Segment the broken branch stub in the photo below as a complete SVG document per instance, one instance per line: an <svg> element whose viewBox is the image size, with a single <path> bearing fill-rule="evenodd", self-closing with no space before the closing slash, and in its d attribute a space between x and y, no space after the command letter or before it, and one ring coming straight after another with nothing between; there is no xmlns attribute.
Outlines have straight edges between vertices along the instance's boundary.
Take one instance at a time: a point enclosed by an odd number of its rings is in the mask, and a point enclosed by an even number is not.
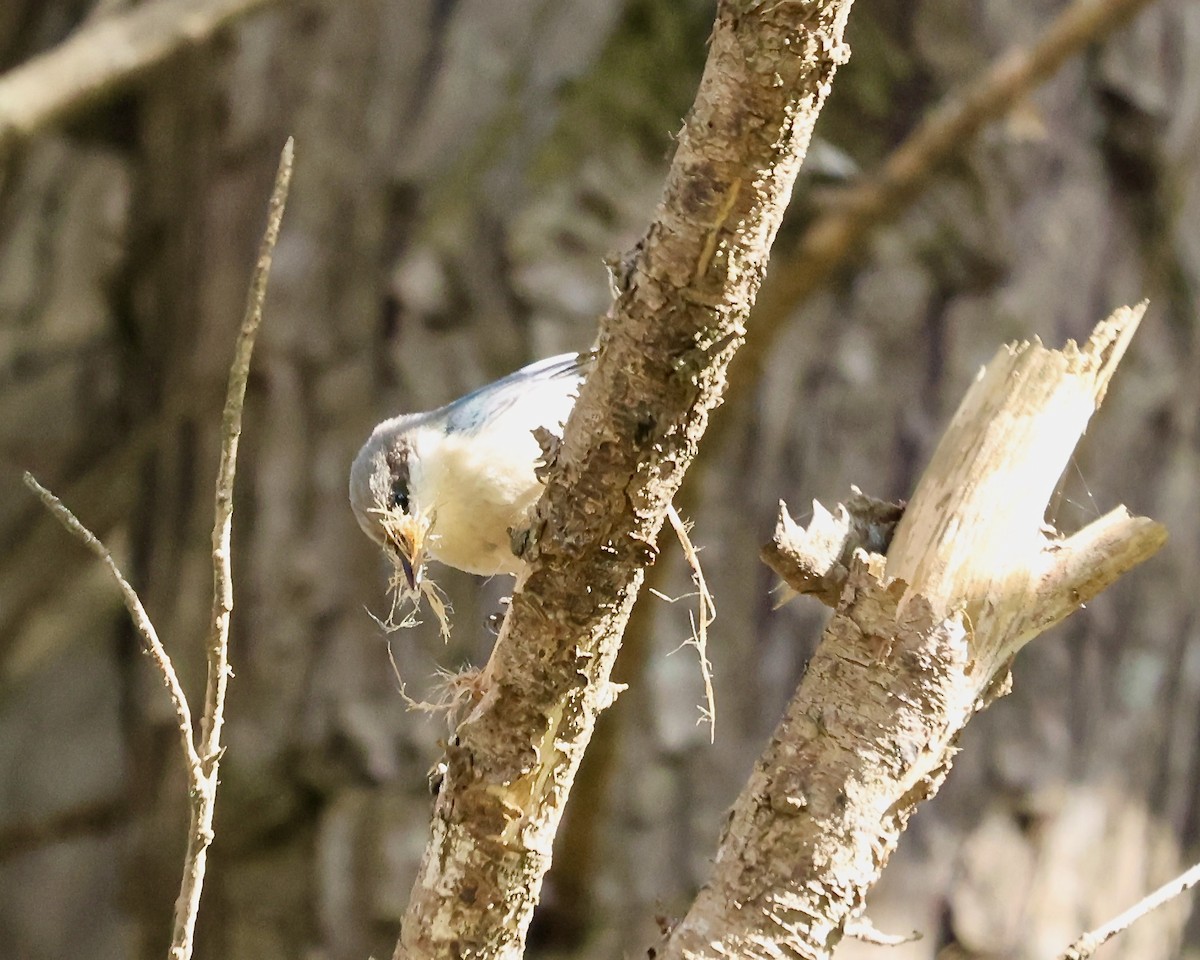
<svg viewBox="0 0 1200 960"><path fill-rule="evenodd" d="M659 952L662 960L792 955L827 958L857 916L918 803L934 795L949 770L957 737L971 716L1003 690L1007 663L1021 646L1156 551L1166 538L1161 525L1117 509L1066 540L1047 538L1042 520L1049 498L1144 311L1143 307L1120 310L1099 326L1086 344L1052 351L1035 342L1004 347L969 389L896 529L886 557L859 546L846 566L830 513L820 511L807 532L781 522L793 543L807 544L809 571L825 576L846 567L835 612L794 698L731 813L710 880Z"/></svg>
<svg viewBox="0 0 1200 960"><path fill-rule="evenodd" d="M855 551L861 549L869 553L885 554L905 504L881 501L863 494L852 486L852 495L832 513L817 501L813 501L812 518L807 528L799 526L789 515L786 504L781 500L775 535L760 551L760 558L783 579L787 592L776 606L781 606L797 595L812 595L828 606L836 608L849 573L849 568Z"/></svg>
<svg viewBox="0 0 1200 960"><path fill-rule="evenodd" d="M1146 304L1121 308L1099 325L1082 347L1069 340L1062 350L1047 349L1038 340L1003 347L972 385L941 440L898 527L887 556L887 576L905 581L911 594L923 596L941 617L960 611L971 629L972 656L989 675L1046 626L1055 622L1162 546L1166 530L1151 521L1110 515L1066 541L1046 536L1045 513L1051 497L1145 311ZM1113 560L1129 564L1114 569Z"/></svg>

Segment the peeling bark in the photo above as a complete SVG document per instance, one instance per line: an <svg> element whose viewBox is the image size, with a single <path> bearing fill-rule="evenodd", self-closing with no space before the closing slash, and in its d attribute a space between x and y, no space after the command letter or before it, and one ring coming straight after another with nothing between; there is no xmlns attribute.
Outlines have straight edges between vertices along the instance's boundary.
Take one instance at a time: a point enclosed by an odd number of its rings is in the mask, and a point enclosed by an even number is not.
<svg viewBox="0 0 1200 960"><path fill-rule="evenodd" d="M655 557L657 533L725 384L726 366L744 336L744 323L765 269L766 259L833 72L849 53L841 40L850 2L833 0L802 4L721 3L706 67L693 109L684 125L656 219L616 283L621 292L600 333L598 361L576 404L535 515L529 560L487 670L487 693L447 747L447 774L435 810L432 832L404 923L396 957L520 956L562 808L597 715L615 697L609 674L646 566Z"/></svg>

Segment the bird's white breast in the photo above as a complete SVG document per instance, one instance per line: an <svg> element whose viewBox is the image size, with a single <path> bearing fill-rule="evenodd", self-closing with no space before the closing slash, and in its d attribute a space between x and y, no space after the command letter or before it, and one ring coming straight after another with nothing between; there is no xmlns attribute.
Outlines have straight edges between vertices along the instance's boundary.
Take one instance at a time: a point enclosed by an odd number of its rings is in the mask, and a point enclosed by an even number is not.
<svg viewBox="0 0 1200 960"><path fill-rule="evenodd" d="M522 562L512 553L510 531L526 524L528 508L537 500L542 488L533 471L540 453L537 442L529 431L486 431L470 434L446 434L425 428L416 440L417 456L412 466L411 491L418 509L432 520L426 549L434 559L465 571L482 575L518 573Z"/></svg>

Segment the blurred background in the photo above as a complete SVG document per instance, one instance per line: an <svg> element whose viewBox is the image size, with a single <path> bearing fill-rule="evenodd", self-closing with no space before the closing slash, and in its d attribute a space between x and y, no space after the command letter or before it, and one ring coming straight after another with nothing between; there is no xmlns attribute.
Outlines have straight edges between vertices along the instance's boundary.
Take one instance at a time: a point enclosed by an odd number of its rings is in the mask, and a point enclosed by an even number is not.
<svg viewBox="0 0 1200 960"><path fill-rule="evenodd" d="M280 147L296 136L296 169L249 390L236 502L233 669L217 828L198 931L199 958L336 960L390 955L426 831L443 721L405 709L386 645L414 697L426 694L435 670L484 662L492 639L483 624L509 586L442 571L454 608L452 641L443 646L433 623L386 637L369 616L387 612L383 558L358 530L345 498L349 461L378 419L439 404L538 357L589 346L609 298L604 258L630 248L650 221L673 142L700 76L714 4L692 0L281 0L173 53L141 77L10 148L0 167L0 957L136 960L165 954L182 855L186 794L171 711L106 574L20 487L20 470L31 469L110 545L141 594L189 689L199 697L210 596L209 537L224 383ZM750 321L751 350L681 495L718 607L710 635L718 714L715 746L697 723L703 692L689 637L688 606L643 595L617 669L630 688L604 717L577 783L530 943L536 956L637 956L701 885L727 809L794 688L824 619L814 600L772 609L772 577L756 558L783 497L802 518L815 497L832 506L854 484L879 497L907 497L972 376L1007 339L1082 337L1114 307L1150 297L1150 312L1050 511L1070 531L1120 503L1167 523L1172 539L1161 554L1021 655L1012 693L971 724L946 789L917 816L868 906L880 929L925 937L893 951L848 941L838 956L1047 958L1200 855L1200 449L1200 4L1157 0L956 150L893 221L873 229L855 255ZM803 267L789 251L862 173L873 171L929 110L979 76L1010 46L1037 42L1062 0L859 0L850 19L851 63L839 72L772 263L772 281ZM124 2L6 0L0 10L0 68L13 69ZM1107 958L1200 956L1200 927L1178 901L1104 949ZM670 598L692 589L678 550L667 539L651 583Z"/></svg>

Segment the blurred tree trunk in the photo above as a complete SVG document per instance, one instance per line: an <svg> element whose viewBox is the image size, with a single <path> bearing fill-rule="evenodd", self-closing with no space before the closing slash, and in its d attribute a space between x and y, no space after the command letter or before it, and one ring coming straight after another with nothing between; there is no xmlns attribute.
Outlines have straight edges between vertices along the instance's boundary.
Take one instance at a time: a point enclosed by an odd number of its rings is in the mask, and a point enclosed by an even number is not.
<svg viewBox="0 0 1200 960"><path fill-rule="evenodd" d="M182 848L185 802L171 719L101 574L18 492L18 468L36 469L125 559L190 688L199 690L209 589L208 540L220 397L277 153L287 133L297 136L297 171L248 402L235 529L234 681L216 841L201 917L199 957L358 957L390 951L429 819L425 776L445 727L402 708L381 635L362 608L382 609L383 569L345 505L347 465L372 424L387 414L440 403L533 357L587 345L608 295L602 259L638 237L657 198L668 145L694 89L712 13L701 1L312 1L282 4L174 57L113 102L21 148L0 184L0 723L0 832L36 822L59 831L54 842L0 848L0 956L159 957L165 952ZM1102 448L1084 448L1065 484L1057 521L1069 528L1122 500L1172 530L1169 550L1017 661L1015 692L972 726L947 787L909 832L870 907L881 928L927 933L890 956L1047 956L1196 853L1200 664L1194 584L1200 579L1197 286L1200 281L1200 9L1185 0L1163 0L1109 42L1074 62L984 137L782 332L758 389L717 414L730 422L691 478L695 534L720 611L711 642L721 719L715 748L696 724L700 682L687 655L665 656L687 636L686 606L644 599L620 678L634 683L608 717L573 804L532 942L607 956L641 950L654 939L654 914L675 915L703 880L721 819L802 671L821 613L802 601L771 613L769 573L754 560L773 523L777 499L835 501L851 482L880 497L906 496L967 381L1006 338L1083 336L1112 306L1150 296L1151 312L1105 406ZM795 236L851 163L871 168L938 98L974 75L1011 43L1032 41L1051 12L1044 3L887 2L857 8L848 36L856 56L838 78L788 228ZM504 586L444 575L455 602L455 637L447 650L429 629L390 638L402 673L418 689L437 663L481 662L489 640L481 623ZM14 2L0 9L0 66L8 67L61 40L88 12L80 1ZM1183 921L1167 911L1106 948L1112 957L1174 956ZM654 576L669 595L688 589L681 562L667 552Z"/></svg>

